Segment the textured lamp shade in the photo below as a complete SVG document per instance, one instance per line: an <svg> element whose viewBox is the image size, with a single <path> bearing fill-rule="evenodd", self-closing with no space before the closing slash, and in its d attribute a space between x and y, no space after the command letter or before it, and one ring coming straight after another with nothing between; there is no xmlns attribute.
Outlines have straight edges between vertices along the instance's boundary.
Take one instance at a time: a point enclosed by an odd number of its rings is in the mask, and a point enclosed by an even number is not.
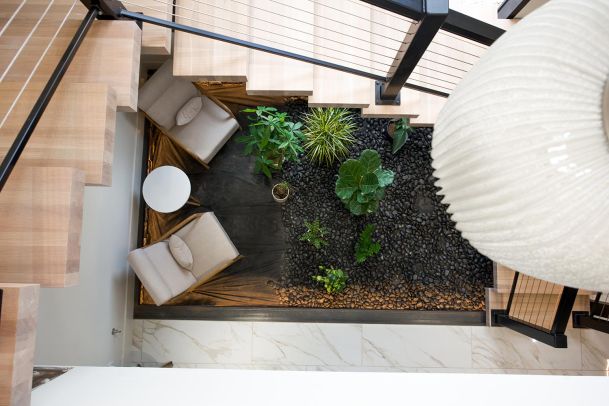
<svg viewBox="0 0 609 406"><path fill-rule="evenodd" d="M609 291L609 32L609 0L552 0L513 27L496 42L453 92L436 123L432 147L433 166L444 201L463 236L479 251L493 260L529 275L564 285L599 291Z"/></svg>

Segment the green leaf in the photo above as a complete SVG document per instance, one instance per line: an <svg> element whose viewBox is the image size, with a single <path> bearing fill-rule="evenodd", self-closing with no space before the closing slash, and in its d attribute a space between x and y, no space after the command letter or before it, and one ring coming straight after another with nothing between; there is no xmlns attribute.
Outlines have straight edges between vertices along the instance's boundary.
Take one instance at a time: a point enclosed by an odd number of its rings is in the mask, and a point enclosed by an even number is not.
<svg viewBox="0 0 609 406"><path fill-rule="evenodd" d="M374 193L379 186L379 180L374 173L366 173L361 179L359 186L363 194Z"/></svg>
<svg viewBox="0 0 609 406"><path fill-rule="evenodd" d="M359 161L363 167L365 172L373 172L380 168L381 164L380 157L377 151L367 149L362 152L360 156Z"/></svg>
<svg viewBox="0 0 609 406"><path fill-rule="evenodd" d="M382 200L383 199L385 195L385 191L384 188L380 188L376 190L374 194L374 199L378 201Z"/></svg>
<svg viewBox="0 0 609 406"><path fill-rule="evenodd" d="M397 131L397 129L394 133L393 137L393 141L392 152L394 154L398 152L405 144L408 138L408 133L405 131Z"/></svg>
<svg viewBox="0 0 609 406"><path fill-rule="evenodd" d="M354 184L353 180L349 177L341 177L336 181L335 191L337 195L341 200L350 199L353 194L357 189Z"/></svg>
<svg viewBox="0 0 609 406"><path fill-rule="evenodd" d="M271 173L268 166L266 165L262 165L261 167L262 171L267 178L271 179L272 177Z"/></svg>
<svg viewBox="0 0 609 406"><path fill-rule="evenodd" d="M370 214L375 212L378 208L379 202L375 200L372 200L367 204L365 208L363 208L363 209L366 214Z"/></svg>
<svg viewBox="0 0 609 406"><path fill-rule="evenodd" d="M375 172L376 175L378 179L379 186L384 188L385 187L393 183L394 177L394 172L390 170L384 170L379 168Z"/></svg>
<svg viewBox="0 0 609 406"><path fill-rule="evenodd" d="M357 191L356 193L355 191L356 197L356 201L363 204L366 203L368 203L373 196L372 196L368 194L363 194L359 191Z"/></svg>
<svg viewBox="0 0 609 406"><path fill-rule="evenodd" d="M365 205L358 203L357 200L351 200L348 207L351 212L355 215L361 215L365 213L366 212L365 207Z"/></svg>
<svg viewBox="0 0 609 406"><path fill-rule="evenodd" d="M357 160L352 159L348 159L343 163L339 169L339 177L351 176L355 182L359 183L359 178L365 174L365 169L363 165Z"/></svg>
<svg viewBox="0 0 609 406"><path fill-rule="evenodd" d="M340 166L335 191L337 195L346 206L354 215L358 215L371 213L378 209L378 201L384 197L384 187L390 185L394 179L394 173L389 170L383 170L381 166L379 153L373 150L364 150L358 159L348 159Z"/></svg>

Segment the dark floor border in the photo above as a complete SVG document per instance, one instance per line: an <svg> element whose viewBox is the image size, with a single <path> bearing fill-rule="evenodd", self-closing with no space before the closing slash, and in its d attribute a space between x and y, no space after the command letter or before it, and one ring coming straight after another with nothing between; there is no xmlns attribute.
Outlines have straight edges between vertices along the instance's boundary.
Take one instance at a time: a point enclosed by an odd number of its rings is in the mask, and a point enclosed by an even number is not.
<svg viewBox="0 0 609 406"><path fill-rule="evenodd" d="M433 311L403 310L376 310L342 309L302 308L252 307L211 307L198 305L194 306L161 306L136 304L134 311L134 319L204 320L227 321L257 321L290 322L341 323L386 324L454 325L483 326L486 322L486 311Z"/></svg>

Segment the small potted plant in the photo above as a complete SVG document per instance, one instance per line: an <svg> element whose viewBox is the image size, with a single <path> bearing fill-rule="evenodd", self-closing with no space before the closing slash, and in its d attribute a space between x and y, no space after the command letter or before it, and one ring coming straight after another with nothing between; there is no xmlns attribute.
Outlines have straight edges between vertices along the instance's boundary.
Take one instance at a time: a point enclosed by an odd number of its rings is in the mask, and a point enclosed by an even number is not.
<svg viewBox="0 0 609 406"><path fill-rule="evenodd" d="M401 118L399 119L393 120L388 124L387 131L388 135L393 139L392 153L394 154L398 152L404 145L408 139L410 134L414 128L410 127L409 118Z"/></svg>
<svg viewBox="0 0 609 406"><path fill-rule="evenodd" d="M290 192L289 184L285 181L283 181L274 185L272 189L272 195L274 200L278 203L284 203L288 199Z"/></svg>

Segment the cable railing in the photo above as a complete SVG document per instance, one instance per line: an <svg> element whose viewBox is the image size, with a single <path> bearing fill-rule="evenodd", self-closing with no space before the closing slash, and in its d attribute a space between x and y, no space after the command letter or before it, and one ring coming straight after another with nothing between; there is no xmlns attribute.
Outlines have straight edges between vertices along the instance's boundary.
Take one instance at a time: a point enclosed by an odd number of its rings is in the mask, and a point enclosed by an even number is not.
<svg viewBox="0 0 609 406"><path fill-rule="evenodd" d="M495 309L491 310L492 318L491 325L496 326L504 326L555 348L567 348L567 337L565 333L577 295L578 290L535 278L515 272L507 304L505 309Z"/></svg>
<svg viewBox="0 0 609 406"><path fill-rule="evenodd" d="M396 0L345 0L341 2L327 2L318 0L227 0L220 2L213 0L152 0L172 8L170 21L146 15L146 10L157 11L147 3L143 4L136 0L79 0L87 7L88 12L63 56L56 67L0 165L0 191L5 184L87 31L96 18L129 20L163 27L360 76L375 80L376 104L400 105L400 91L403 87L447 97L483 51L503 34L503 30L448 8L448 0L424 0L408 2ZM24 0L0 30L0 36L26 2ZM144 13L130 11L127 6L137 6ZM55 0L50 0L47 9L40 17L40 22ZM6 119L6 115L0 120L0 128Z"/></svg>

